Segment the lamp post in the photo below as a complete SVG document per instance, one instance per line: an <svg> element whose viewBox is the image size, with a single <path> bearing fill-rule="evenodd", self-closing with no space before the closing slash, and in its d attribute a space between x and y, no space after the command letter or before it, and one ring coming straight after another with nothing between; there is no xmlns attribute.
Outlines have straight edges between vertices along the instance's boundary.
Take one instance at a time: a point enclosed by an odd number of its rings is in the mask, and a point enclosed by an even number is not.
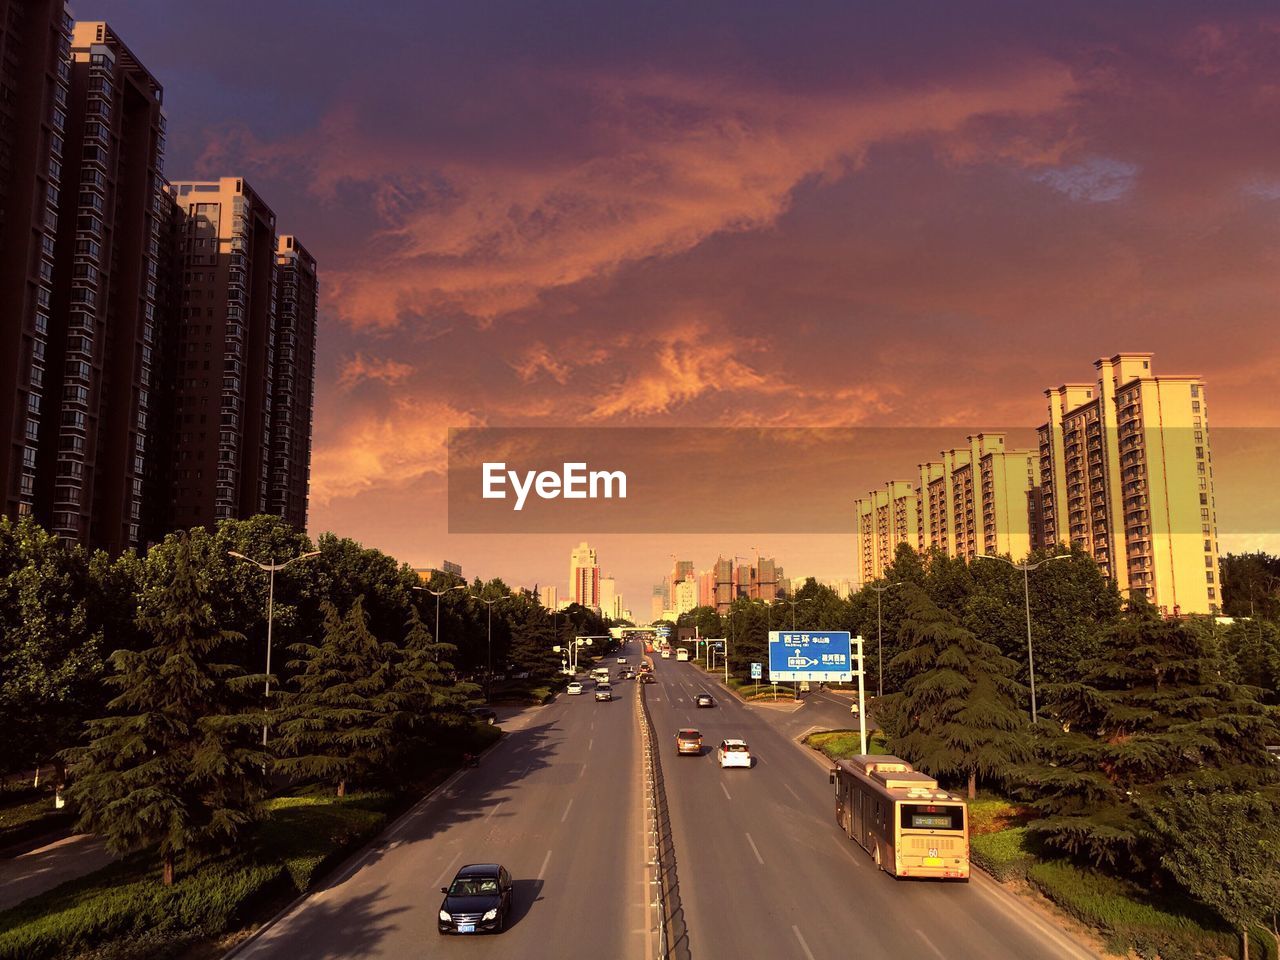
<svg viewBox="0 0 1280 960"><path fill-rule="evenodd" d="M487 668L485 688L486 703L491 702L492 662L492 607L495 603L511 598L507 596L502 596L488 600L475 594L474 598L485 604L487 608Z"/></svg>
<svg viewBox="0 0 1280 960"><path fill-rule="evenodd" d="M440 598L447 593L456 590L466 590L466 585L456 585L440 591L432 590L426 587L420 586L415 586L410 589L418 591L426 592L432 595L436 598L435 631L433 635L434 642L439 643L440 641L439 629L440 617Z"/></svg>
<svg viewBox="0 0 1280 960"><path fill-rule="evenodd" d="M1037 569L1045 563L1057 560L1071 559L1071 554L1060 554L1035 563L1016 563L1002 556L990 555L977 555L977 559L999 560L1022 572L1024 576L1024 597L1026 620L1030 697L1031 701L1031 717L1033 725L1038 721L1036 696L1030 610L1029 603L1029 572Z"/></svg>
<svg viewBox="0 0 1280 960"><path fill-rule="evenodd" d="M883 697L883 667L882 644L882 632L881 595L887 590L902 583L900 580L880 586L868 584L869 588L875 591L877 595L877 648L878 662L877 685L877 698Z"/></svg>
<svg viewBox="0 0 1280 960"><path fill-rule="evenodd" d="M790 604L791 610L791 627L793 633L796 630L795 621L795 608L799 603L810 602L814 598L810 598L792 599L784 599L784 602ZM798 681L793 684L793 699L798 701Z"/></svg>
<svg viewBox="0 0 1280 960"><path fill-rule="evenodd" d="M270 692L270 681L274 590L274 579L276 572L283 570L292 563L319 555L320 551L313 551L280 563L265 563L254 559L235 551L227 551L230 556L252 564L269 574L269 588L267 612L267 643L264 685L264 708ZM268 726L264 719L262 746L267 746Z"/></svg>

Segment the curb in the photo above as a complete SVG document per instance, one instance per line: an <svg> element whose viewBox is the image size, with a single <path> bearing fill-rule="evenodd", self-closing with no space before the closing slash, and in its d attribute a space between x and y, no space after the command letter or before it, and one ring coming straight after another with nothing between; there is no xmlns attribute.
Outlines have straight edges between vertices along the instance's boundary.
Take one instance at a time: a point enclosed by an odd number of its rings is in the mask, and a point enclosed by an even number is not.
<svg viewBox="0 0 1280 960"><path fill-rule="evenodd" d="M463 765L443 781L435 786L394 820L386 824L380 832L370 839L327 873L326 880L331 877L344 877L345 869L354 864L405 822L438 793L461 777L469 767ZM234 960L264 934L320 889L314 887L299 894L247 937L221 956L219 960ZM504 736L483 750L476 758L481 759L506 741Z"/></svg>

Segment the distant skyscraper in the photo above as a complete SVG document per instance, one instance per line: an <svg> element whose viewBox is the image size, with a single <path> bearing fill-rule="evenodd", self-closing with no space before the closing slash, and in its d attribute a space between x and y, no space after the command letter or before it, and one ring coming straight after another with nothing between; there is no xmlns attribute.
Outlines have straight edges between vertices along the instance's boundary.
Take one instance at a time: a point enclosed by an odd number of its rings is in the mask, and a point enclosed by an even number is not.
<svg viewBox="0 0 1280 960"><path fill-rule="evenodd" d="M595 609L600 608L600 572L596 552L584 541L571 552L569 576L569 591L571 602Z"/></svg>
<svg viewBox="0 0 1280 960"><path fill-rule="evenodd" d="M618 593L615 577L601 577L600 582L600 606L602 615L608 618L616 620L622 618L622 596Z"/></svg>
<svg viewBox="0 0 1280 960"><path fill-rule="evenodd" d="M298 529L306 528L310 469L317 324L318 284L316 261L293 235L279 236L276 258L277 333L271 387L272 391L268 512L281 517Z"/></svg>
<svg viewBox="0 0 1280 960"><path fill-rule="evenodd" d="M539 587L539 599L542 606L549 610L555 610L559 608L559 600L558 587L553 585Z"/></svg>

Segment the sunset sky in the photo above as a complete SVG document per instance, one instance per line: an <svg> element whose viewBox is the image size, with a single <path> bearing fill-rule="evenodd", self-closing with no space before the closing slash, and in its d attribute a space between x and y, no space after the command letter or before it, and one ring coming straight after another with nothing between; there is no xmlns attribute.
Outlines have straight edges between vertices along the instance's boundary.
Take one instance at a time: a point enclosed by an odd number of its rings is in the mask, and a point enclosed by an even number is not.
<svg viewBox="0 0 1280 960"><path fill-rule="evenodd" d="M420 566L456 559L468 574L565 586L570 547L589 538L638 615L675 552L706 567L718 553L773 552L790 572L851 577L851 536L447 535L445 431L462 426L955 426L957 445L972 425L1041 423L1046 387L1093 377L1092 360L1124 350L1153 350L1155 373L1202 373L1214 426L1280 425L1280 17L1273 3L766 3L744 0L671 3L406 3L76 0L76 17L107 20L166 89L169 178L245 176L319 260L323 289L312 479L311 531L332 529ZM1261 542L1241 534L1223 550Z"/></svg>

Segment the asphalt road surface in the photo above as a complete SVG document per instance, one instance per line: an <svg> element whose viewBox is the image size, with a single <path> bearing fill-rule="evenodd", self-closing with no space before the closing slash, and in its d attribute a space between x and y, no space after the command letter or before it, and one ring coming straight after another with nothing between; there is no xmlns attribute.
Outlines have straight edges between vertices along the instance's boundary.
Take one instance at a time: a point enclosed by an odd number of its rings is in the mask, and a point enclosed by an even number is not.
<svg viewBox="0 0 1280 960"><path fill-rule="evenodd" d="M619 700L597 703L591 695L560 697L554 704L524 712L497 747L389 829L379 844L233 955L238 960L325 960L443 958L646 957L647 919L640 810L640 766L633 680L614 684ZM442 888L465 862L502 862L514 875L515 900L507 931L499 935L441 937L436 927Z"/></svg>
<svg viewBox="0 0 1280 960"><path fill-rule="evenodd" d="M877 870L869 857L840 831L834 820L834 800L825 770L784 734L791 707L749 707L715 687L695 665L660 659L655 661L658 680L646 692L656 730L671 818L688 953L695 960L740 960L757 957L833 960L837 958L936 960L1073 960L1094 956L1027 907L981 876L966 884L899 880ZM720 769L713 752L724 738L745 738L758 761L752 769ZM702 757L676 756L675 732L690 725L705 735ZM704 690L716 696L716 708L695 708L693 695Z"/></svg>

